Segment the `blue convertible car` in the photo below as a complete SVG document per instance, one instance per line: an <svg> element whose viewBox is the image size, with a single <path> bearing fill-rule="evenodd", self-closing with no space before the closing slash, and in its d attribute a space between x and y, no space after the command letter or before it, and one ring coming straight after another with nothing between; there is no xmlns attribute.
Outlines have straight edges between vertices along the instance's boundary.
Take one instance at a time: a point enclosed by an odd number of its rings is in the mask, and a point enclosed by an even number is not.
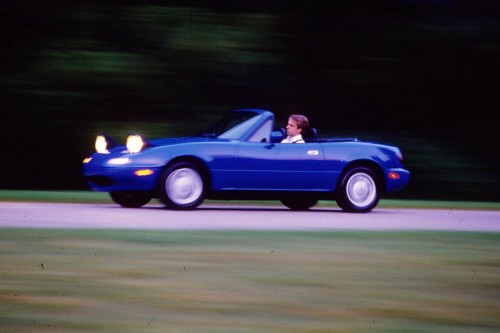
<svg viewBox="0 0 500 333"><path fill-rule="evenodd" d="M204 199L268 199L279 200L292 210L307 210L320 200L335 200L341 209L348 212L369 212L375 207L383 193L397 191L406 186L409 181L410 173L402 167L402 152L396 147L345 138L317 138L315 129L310 129L304 135L306 144L281 144L284 134L284 129L274 130L274 113L258 109L240 109L232 112L196 136L147 140L137 135L128 136L126 145L116 145L107 135L99 135L96 140L96 153L84 160L83 174L90 187L98 191L109 192L113 201L124 207L140 207L146 204L153 198L159 198L168 209L193 209L200 205Z"/></svg>

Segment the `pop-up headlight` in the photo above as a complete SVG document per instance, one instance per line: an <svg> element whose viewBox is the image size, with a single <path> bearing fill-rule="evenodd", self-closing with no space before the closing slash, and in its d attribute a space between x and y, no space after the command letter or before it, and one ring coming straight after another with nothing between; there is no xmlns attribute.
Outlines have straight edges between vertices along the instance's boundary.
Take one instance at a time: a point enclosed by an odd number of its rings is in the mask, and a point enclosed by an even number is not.
<svg viewBox="0 0 500 333"><path fill-rule="evenodd" d="M109 149L116 145L115 144L108 136L107 136L103 134L97 136L95 143L95 148L98 153L102 153L105 154L109 153Z"/></svg>
<svg viewBox="0 0 500 333"><path fill-rule="evenodd" d="M138 135L129 135L127 138L126 147L127 145L127 150L131 153L137 153L141 151L145 145L143 139Z"/></svg>

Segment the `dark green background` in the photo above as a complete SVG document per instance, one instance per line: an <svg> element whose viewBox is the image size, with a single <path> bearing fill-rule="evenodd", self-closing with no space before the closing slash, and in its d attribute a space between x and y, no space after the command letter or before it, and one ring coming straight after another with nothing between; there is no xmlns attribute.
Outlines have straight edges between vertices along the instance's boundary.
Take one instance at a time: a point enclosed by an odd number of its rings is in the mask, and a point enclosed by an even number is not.
<svg viewBox="0 0 500 333"><path fill-rule="evenodd" d="M413 173L410 185L394 197L460 200L499 200L498 103L500 58L498 1L329 1L247 1L118 1L41 2L34 1L8 1L0 7L2 53L0 87L2 96L0 189L87 189L81 177L81 160L92 152L95 134L105 131L121 142L131 130L152 137L185 135L195 131L213 119L235 108L258 107L274 110L281 125L290 113L305 113L321 136L351 136L400 146L406 158L405 166Z"/></svg>

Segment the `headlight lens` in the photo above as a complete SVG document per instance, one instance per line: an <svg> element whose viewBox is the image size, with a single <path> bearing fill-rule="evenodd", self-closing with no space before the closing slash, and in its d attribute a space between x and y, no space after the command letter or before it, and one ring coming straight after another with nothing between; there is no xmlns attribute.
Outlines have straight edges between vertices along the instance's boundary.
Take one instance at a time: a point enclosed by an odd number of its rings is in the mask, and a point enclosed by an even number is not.
<svg viewBox="0 0 500 333"><path fill-rule="evenodd" d="M109 153L108 148L108 142L105 136L103 135L98 135L95 142L95 148L98 153Z"/></svg>
<svg viewBox="0 0 500 333"><path fill-rule="evenodd" d="M127 142L126 144L127 148L130 153L137 153L141 151L144 146L144 142L140 135L129 135L127 138Z"/></svg>

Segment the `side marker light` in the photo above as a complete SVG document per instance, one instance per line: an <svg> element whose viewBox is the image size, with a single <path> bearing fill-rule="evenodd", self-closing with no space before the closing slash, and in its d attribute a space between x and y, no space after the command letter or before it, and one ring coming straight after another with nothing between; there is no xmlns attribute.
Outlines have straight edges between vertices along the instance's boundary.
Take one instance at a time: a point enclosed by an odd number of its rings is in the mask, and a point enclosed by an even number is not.
<svg viewBox="0 0 500 333"><path fill-rule="evenodd" d="M388 178L394 180L396 180L400 178L400 175L398 173L394 172L390 172L388 175Z"/></svg>
<svg viewBox="0 0 500 333"><path fill-rule="evenodd" d="M137 170L133 173L137 176L148 176L153 174L155 172L152 170L148 169L144 169L142 170Z"/></svg>

